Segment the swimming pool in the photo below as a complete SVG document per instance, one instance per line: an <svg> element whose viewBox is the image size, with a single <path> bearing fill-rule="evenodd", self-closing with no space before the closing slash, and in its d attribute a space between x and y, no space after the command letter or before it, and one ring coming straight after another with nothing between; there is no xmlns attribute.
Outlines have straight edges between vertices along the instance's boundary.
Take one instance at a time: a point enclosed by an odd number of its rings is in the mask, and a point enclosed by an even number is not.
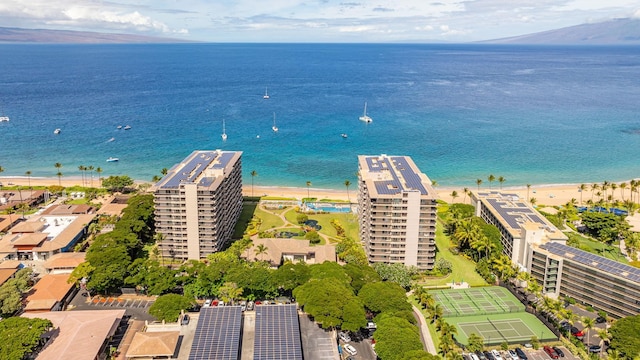
<svg viewBox="0 0 640 360"><path fill-rule="evenodd" d="M331 203L317 203L310 202L304 204L309 210L316 211L328 212L333 213L347 213L351 212L351 208L349 204Z"/></svg>

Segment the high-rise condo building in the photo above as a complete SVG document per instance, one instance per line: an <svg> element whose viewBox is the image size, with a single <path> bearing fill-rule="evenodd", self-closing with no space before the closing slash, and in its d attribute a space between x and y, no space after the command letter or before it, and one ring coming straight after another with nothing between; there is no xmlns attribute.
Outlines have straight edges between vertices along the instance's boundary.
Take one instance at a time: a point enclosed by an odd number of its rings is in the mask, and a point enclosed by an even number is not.
<svg viewBox="0 0 640 360"><path fill-rule="evenodd" d="M180 163L172 167L164 177L154 186L156 231L164 237L160 242L159 247L163 257L170 257L174 259L200 259L221 250L231 238L242 209L241 151L203 151L199 150L192 153Z"/></svg>
<svg viewBox="0 0 640 360"><path fill-rule="evenodd" d="M436 208L437 195L431 184L431 180L419 170L409 156L388 156L384 154L378 156L358 155L359 169L358 193L360 234L370 263L401 263L407 266L415 266L422 270L430 270L434 267L435 257Z"/></svg>

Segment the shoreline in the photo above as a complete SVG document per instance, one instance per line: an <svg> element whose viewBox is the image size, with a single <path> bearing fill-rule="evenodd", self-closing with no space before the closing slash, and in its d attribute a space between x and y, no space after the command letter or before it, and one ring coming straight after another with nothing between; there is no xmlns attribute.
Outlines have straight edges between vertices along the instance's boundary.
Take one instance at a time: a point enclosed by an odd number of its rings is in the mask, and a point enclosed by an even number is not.
<svg viewBox="0 0 640 360"><path fill-rule="evenodd" d="M253 187L253 195L260 196L286 197L300 199L310 196L320 199L332 199L346 201L357 202L357 183L351 185L348 192L346 188L338 189L255 185ZM582 196L582 204L593 197L590 187L591 183L584 183L588 187L582 194L579 190L580 183L573 184L532 184L529 190L529 198L536 198L538 206L556 206L563 205L575 198L579 205ZM31 177L30 181L26 176L1 176L0 181L4 186L28 186L29 180L32 186L43 186L58 185L58 177ZM435 188L440 199L449 203L453 201L469 203L469 197L463 193L465 186L439 186ZM527 189L526 185L503 186L501 190L499 184L490 187L481 185L480 191L498 191L514 193L522 199L527 200ZM60 181L63 187L82 186L82 177L63 177ZM252 197L252 185L243 184L243 195ZM615 190L614 199L622 199L621 188ZM134 180L136 184L153 184L148 181ZM477 186L468 186L467 189L473 192L477 192ZM624 192L624 198L627 199L631 189L627 188ZM453 200L451 195L453 191L457 191L457 197ZM93 179L94 186L99 184L95 175ZM91 177L89 180L85 179L85 183L91 183ZM624 182L629 183L629 181L623 181L616 184Z"/></svg>

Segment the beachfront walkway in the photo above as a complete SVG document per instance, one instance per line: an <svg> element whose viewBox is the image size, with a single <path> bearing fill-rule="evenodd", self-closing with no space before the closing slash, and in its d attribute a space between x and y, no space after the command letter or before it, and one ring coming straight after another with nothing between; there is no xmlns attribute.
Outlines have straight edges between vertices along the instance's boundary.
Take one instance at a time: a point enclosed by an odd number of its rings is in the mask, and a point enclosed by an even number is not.
<svg viewBox="0 0 640 360"><path fill-rule="evenodd" d="M419 322L422 341L426 351L433 355L438 355L430 332L428 328L426 319L420 310L416 306L412 305L413 310L414 314L418 317Z"/></svg>

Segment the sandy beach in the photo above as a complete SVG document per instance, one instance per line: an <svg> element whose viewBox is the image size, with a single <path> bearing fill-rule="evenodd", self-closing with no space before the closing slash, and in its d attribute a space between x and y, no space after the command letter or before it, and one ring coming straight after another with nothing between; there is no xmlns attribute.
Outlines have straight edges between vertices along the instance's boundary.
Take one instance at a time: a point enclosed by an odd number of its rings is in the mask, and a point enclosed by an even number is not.
<svg viewBox="0 0 640 360"><path fill-rule="evenodd" d="M332 189L285 187L263 186L255 185L252 190L251 185L245 185L242 192L247 196L265 196L286 197L300 199L310 196L320 199L350 200L356 203L357 193L357 184L353 184L349 189L348 195L346 188L342 190ZM575 198L579 204L581 200L581 193L579 189L579 184L563 184L559 185L532 185L529 190L524 186L503 187L502 191L516 194L522 199L527 199L527 191L530 198L535 198L538 206L546 205L550 206L563 205ZM464 196L463 187L436 187L440 199L449 202L453 201L451 194L455 190L458 194L454 202L469 202L469 196ZM29 181L26 177L0 177L0 181L5 187L11 184L27 186ZM58 178L48 178L32 177L29 183L33 186L41 186L58 185ZM65 187L77 185L82 185L82 177L63 177L60 182ZM582 194L582 202L586 203L592 196L590 188L590 183ZM500 190L499 184L492 187L481 186L479 191ZM619 188L615 190L615 198L620 199L622 194ZM95 176L93 182L94 187L98 185L98 180ZM476 192L478 187L467 187L471 191ZM628 187L625 191L625 200L629 195ZM85 184L89 186L90 180L85 179Z"/></svg>

